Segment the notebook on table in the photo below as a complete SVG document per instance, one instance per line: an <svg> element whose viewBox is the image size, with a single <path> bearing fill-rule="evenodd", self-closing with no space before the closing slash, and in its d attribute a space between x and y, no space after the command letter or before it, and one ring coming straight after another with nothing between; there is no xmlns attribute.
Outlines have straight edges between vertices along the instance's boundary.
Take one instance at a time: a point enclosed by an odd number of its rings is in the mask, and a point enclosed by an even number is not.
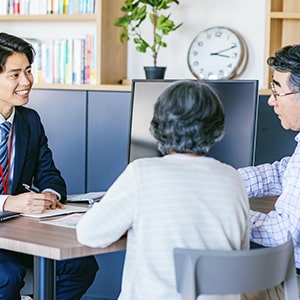
<svg viewBox="0 0 300 300"><path fill-rule="evenodd" d="M46 210L42 213L36 214L22 214L22 216L34 218L43 218L54 217L62 215L70 214L75 213L83 213L87 211L89 207L85 206L77 206L65 204L63 208L50 209Z"/></svg>

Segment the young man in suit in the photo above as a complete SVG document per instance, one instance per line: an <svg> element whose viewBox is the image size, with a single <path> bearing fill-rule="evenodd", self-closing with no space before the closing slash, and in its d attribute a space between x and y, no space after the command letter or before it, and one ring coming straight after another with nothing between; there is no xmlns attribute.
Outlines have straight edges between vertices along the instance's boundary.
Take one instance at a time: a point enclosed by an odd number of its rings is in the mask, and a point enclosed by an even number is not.
<svg viewBox="0 0 300 300"><path fill-rule="evenodd" d="M54 163L51 151L48 146L44 129L39 116L36 111L23 106L29 102L29 94L33 84L33 76L31 71L34 55L34 50L31 44L20 38L4 33L0 33L0 128L1 132L0 141L0 210L7 211L14 211L22 213L40 213L47 209L54 209L58 207L63 207L63 203L66 198L66 187L65 182ZM56 267L57 274L56 295L56 300L79 299L84 294L93 281L98 268L97 262L94 257L86 257L82 258L58 261ZM0 299L11 300L20 299L20 289L24 286L25 267L32 266L33 261L32 256L0 250ZM41 192L28 192L23 185L23 183L36 186Z"/></svg>

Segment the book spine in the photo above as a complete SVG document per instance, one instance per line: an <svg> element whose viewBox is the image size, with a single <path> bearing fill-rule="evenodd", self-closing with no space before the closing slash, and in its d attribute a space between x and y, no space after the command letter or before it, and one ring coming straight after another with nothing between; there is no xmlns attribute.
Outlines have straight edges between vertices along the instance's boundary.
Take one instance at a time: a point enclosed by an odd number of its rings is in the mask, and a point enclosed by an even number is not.
<svg viewBox="0 0 300 300"><path fill-rule="evenodd" d="M58 67L59 61L59 40L54 40L53 43L53 76L53 83L59 83L59 65Z"/></svg>
<svg viewBox="0 0 300 300"><path fill-rule="evenodd" d="M74 0L68 0L68 13L70 14L74 14L74 7L75 9L74 5L74 3L75 5Z"/></svg>
<svg viewBox="0 0 300 300"><path fill-rule="evenodd" d="M85 77L85 82L86 84L90 84L91 80L91 73L92 55L92 40L93 38L91 34L88 34L86 37L86 51L85 55L86 57L86 61L85 70L86 68Z"/></svg>
<svg viewBox="0 0 300 300"><path fill-rule="evenodd" d="M74 2L74 13L76 14L80 13L80 0L73 0Z"/></svg>
<svg viewBox="0 0 300 300"><path fill-rule="evenodd" d="M47 0L47 14L53 14L54 12L54 0Z"/></svg>
<svg viewBox="0 0 300 300"><path fill-rule="evenodd" d="M25 38L31 44L35 51L36 55L33 63L31 67L32 67L31 71L35 79L35 81L37 81L38 75L38 45L39 41L37 39Z"/></svg>
<svg viewBox="0 0 300 300"><path fill-rule="evenodd" d="M48 83L48 63L49 65L48 56L48 46L46 42L43 42L41 46L41 64L42 68L41 69L41 73L42 83Z"/></svg>
<svg viewBox="0 0 300 300"><path fill-rule="evenodd" d="M0 1L0 15L7 15L8 13L8 0L4 0Z"/></svg>
<svg viewBox="0 0 300 300"><path fill-rule="evenodd" d="M37 79L36 77L37 83L42 83L43 81L43 76L42 59L42 43L43 42L39 41L37 47L37 69L38 67L37 72L38 70L37 75Z"/></svg>
<svg viewBox="0 0 300 300"><path fill-rule="evenodd" d="M68 0L63 0L62 3L63 1L63 6L62 13L64 14L68 14Z"/></svg>
<svg viewBox="0 0 300 300"><path fill-rule="evenodd" d="M81 60L82 54L82 50L81 39L78 38L73 40L73 83L76 84L81 84L82 65L82 58Z"/></svg>
<svg viewBox="0 0 300 300"><path fill-rule="evenodd" d="M66 41L67 40L63 39L59 41L59 78L58 83L62 84L65 83L66 79Z"/></svg>
<svg viewBox="0 0 300 300"><path fill-rule="evenodd" d="M60 6L59 0L53 0L53 14L59 14Z"/></svg>
<svg viewBox="0 0 300 300"><path fill-rule="evenodd" d="M20 14L20 1L18 0L13 0L13 14L17 15Z"/></svg>
<svg viewBox="0 0 300 300"><path fill-rule="evenodd" d="M92 41L91 49L92 47L91 56L91 67L90 84L94 84L98 83L96 81L97 75L96 77L97 71L97 54L96 56L97 50L96 37L94 34L92 37L91 43Z"/></svg>
<svg viewBox="0 0 300 300"><path fill-rule="evenodd" d="M67 46L66 53L66 83L68 84L72 84L73 82L72 78L73 70L73 44L72 39L68 39L66 42L66 48Z"/></svg>
<svg viewBox="0 0 300 300"><path fill-rule="evenodd" d="M14 0L9 0L8 5L8 14L12 15L13 13L13 4Z"/></svg>
<svg viewBox="0 0 300 300"><path fill-rule="evenodd" d="M53 81L54 75L53 76L54 70L53 72L54 67L53 67L55 63L54 60L53 56L54 50L54 42L55 41L51 40L47 42L47 54L46 52L47 58L46 57L47 65L47 70L46 83L54 83L54 79Z"/></svg>
<svg viewBox="0 0 300 300"><path fill-rule="evenodd" d="M81 61L81 78L80 82L81 84L85 83L85 60L86 54L85 56L86 50L86 40L84 39L80 39L81 43L81 57L80 55Z"/></svg>
<svg viewBox="0 0 300 300"><path fill-rule="evenodd" d="M23 15L28 15L29 13L29 0L20 0L20 14Z"/></svg>

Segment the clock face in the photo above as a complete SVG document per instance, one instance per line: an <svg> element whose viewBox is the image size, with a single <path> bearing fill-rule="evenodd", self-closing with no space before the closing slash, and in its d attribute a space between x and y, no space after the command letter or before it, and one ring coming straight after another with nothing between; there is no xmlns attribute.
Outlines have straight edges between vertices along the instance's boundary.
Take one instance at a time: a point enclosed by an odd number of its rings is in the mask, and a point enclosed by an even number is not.
<svg viewBox="0 0 300 300"><path fill-rule="evenodd" d="M190 70L197 79L230 79L239 75L244 70L247 60L247 50L245 42L237 33L230 29L225 27L213 27L200 32L192 42L188 52L188 63Z"/></svg>

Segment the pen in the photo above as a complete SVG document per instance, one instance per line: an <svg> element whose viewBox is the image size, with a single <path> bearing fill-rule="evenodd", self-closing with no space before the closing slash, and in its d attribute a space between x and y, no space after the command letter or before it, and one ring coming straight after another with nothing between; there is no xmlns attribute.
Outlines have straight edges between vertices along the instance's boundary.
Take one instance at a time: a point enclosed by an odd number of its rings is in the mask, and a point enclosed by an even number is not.
<svg viewBox="0 0 300 300"><path fill-rule="evenodd" d="M36 188L32 187L25 183L21 184L24 186L26 190L31 191L38 193L41 192Z"/></svg>

